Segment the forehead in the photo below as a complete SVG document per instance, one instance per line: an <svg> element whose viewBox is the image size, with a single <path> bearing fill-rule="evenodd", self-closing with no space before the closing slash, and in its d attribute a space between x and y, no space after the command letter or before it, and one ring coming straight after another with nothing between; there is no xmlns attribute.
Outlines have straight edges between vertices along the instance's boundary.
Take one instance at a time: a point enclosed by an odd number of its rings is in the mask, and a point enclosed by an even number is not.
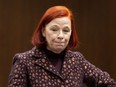
<svg viewBox="0 0 116 87"><path fill-rule="evenodd" d="M66 25L71 26L71 20L67 17L62 17L60 18L56 18L49 22L47 25L52 25L50 26L55 25Z"/></svg>

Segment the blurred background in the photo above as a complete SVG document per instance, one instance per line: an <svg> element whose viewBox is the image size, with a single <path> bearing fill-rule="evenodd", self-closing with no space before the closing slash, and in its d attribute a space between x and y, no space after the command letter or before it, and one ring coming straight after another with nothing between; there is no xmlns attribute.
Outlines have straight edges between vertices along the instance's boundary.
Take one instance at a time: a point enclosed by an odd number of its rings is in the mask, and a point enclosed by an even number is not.
<svg viewBox="0 0 116 87"><path fill-rule="evenodd" d="M77 31L80 43L80 45L78 49L85 57L88 60L93 64L98 67L104 71L107 71L111 76L113 78L116 80L116 21L116 0L0 0L0 87L7 87L8 79L8 75L9 75L12 63L12 59L15 54L20 52L24 52L31 49L33 46L31 43L31 38L36 27L40 19L46 10L50 7L56 5L64 5L71 9L74 14L75 18Z"/></svg>

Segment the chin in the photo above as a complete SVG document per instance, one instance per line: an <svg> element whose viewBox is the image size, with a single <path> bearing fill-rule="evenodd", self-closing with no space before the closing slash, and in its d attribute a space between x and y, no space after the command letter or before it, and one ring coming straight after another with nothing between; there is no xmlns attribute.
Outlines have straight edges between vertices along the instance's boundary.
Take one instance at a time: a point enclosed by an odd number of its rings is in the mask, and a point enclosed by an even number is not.
<svg viewBox="0 0 116 87"><path fill-rule="evenodd" d="M61 48L57 48L56 51L60 53L61 52L65 49Z"/></svg>

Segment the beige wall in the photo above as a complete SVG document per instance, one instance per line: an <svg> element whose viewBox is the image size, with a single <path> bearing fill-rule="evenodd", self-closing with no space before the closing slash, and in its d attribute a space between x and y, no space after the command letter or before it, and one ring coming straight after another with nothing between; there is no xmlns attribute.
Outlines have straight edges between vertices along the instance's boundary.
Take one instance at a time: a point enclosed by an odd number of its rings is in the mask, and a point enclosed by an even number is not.
<svg viewBox="0 0 116 87"><path fill-rule="evenodd" d="M103 70L107 71L115 80L116 78L116 68L115 70L116 64L116 21L116 1L114 0L63 0L35 0L27 0L29 1L23 0L0 0L0 87L7 87L8 76L10 71L12 59L15 53L19 52L23 52L28 50L32 48L31 41L31 37L42 15L47 8L56 5L65 5L70 8L73 12L75 16L77 31L78 29L78 34L80 42L80 46L78 50L83 53L86 58L87 59L92 63Z"/></svg>

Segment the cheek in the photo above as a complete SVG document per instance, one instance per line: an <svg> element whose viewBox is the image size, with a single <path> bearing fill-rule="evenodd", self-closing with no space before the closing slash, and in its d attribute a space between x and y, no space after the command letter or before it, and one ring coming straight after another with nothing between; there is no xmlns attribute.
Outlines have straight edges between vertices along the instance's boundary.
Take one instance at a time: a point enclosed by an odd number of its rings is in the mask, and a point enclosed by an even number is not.
<svg viewBox="0 0 116 87"><path fill-rule="evenodd" d="M71 37L70 33L69 35L66 35L65 37L68 42L70 39L70 35Z"/></svg>
<svg viewBox="0 0 116 87"><path fill-rule="evenodd" d="M54 36L53 35L50 35L46 36L46 39L47 43L52 43L54 40Z"/></svg>

